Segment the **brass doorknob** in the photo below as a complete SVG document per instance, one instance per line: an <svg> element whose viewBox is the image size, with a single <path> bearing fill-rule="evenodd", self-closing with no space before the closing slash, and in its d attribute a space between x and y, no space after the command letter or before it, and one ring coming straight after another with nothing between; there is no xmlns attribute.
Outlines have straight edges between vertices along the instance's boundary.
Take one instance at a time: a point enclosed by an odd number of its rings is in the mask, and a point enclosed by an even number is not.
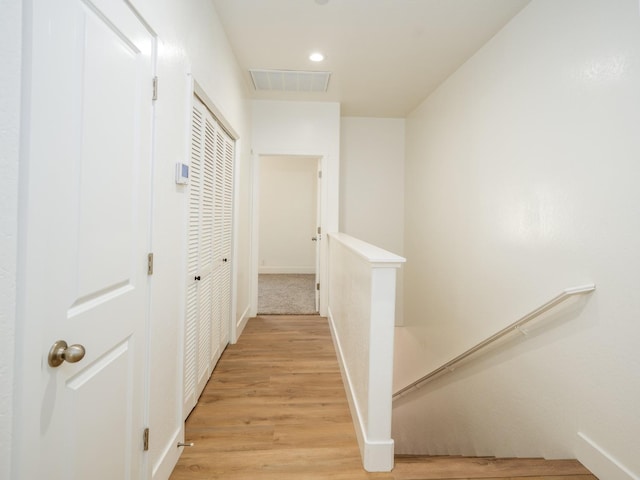
<svg viewBox="0 0 640 480"><path fill-rule="evenodd" d="M51 367L58 367L65 361L72 363L76 363L84 358L86 351L83 345L77 344L68 346L66 341L60 340L54 343L49 352L48 358L48 362Z"/></svg>

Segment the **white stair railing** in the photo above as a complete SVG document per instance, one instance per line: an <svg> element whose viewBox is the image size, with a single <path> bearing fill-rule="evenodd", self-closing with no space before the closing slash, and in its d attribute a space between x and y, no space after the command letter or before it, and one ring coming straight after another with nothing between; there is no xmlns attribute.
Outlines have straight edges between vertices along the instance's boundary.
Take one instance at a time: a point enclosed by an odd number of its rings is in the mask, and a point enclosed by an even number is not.
<svg viewBox="0 0 640 480"><path fill-rule="evenodd" d="M352 416L365 470L373 472L390 471L394 465L394 442L391 436L392 394L396 282L396 270L405 262L404 258L342 233L328 234L329 270L328 316Z"/></svg>
<svg viewBox="0 0 640 480"><path fill-rule="evenodd" d="M595 283L582 286L568 288L555 297L508 326L467 350L453 359L408 385L402 388L393 394L394 400L406 394L412 390L417 389L421 387L441 374L454 370L457 364L474 354L485 348L494 342L508 334L515 331L520 331L523 326L566 300L574 296L591 292L595 290Z"/></svg>

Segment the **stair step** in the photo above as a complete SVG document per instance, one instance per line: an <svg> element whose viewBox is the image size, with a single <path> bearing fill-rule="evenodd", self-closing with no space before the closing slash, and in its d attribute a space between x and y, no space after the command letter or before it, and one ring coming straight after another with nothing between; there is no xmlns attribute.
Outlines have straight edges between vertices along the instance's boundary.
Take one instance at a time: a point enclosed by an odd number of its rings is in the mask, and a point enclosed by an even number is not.
<svg viewBox="0 0 640 480"><path fill-rule="evenodd" d="M548 460L540 458L505 458L483 457L437 456L396 455L395 459L394 478L398 480L491 479L499 479L525 477L529 480L544 477L544 480L597 480L595 476L577 460Z"/></svg>

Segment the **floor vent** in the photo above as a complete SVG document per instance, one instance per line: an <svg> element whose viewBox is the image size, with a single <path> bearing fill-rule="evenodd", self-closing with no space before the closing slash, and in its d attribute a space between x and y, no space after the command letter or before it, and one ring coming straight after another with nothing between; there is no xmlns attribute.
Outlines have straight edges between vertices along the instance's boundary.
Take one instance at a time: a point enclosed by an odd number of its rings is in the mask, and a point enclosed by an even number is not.
<svg viewBox="0 0 640 480"><path fill-rule="evenodd" d="M249 70L256 91L274 91L297 92L327 92L331 72L302 71L284 70Z"/></svg>

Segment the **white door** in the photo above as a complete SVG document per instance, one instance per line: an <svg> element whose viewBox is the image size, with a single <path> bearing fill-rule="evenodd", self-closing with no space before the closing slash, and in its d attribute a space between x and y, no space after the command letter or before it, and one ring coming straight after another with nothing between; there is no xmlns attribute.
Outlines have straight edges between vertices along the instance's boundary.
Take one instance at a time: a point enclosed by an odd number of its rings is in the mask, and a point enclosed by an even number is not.
<svg viewBox="0 0 640 480"><path fill-rule="evenodd" d="M214 257L213 253L215 206L215 157L216 153L215 138L215 125L209 117L205 114L203 124L203 155L201 169L200 193L201 197L199 229L200 247L198 259L197 281L198 285L198 338L197 397L201 393L210 377L214 363L212 359L214 353L211 347L211 337L218 338L219 327L212 320L215 307L215 300L212 293L214 289ZM190 188L194 188L193 183Z"/></svg>
<svg viewBox="0 0 640 480"><path fill-rule="evenodd" d="M212 320L215 301L213 294L214 282L214 255L213 251L214 225L214 197L216 155L215 126L205 106L195 97L192 112L189 199L189 215L187 259L187 287L184 372L184 402L183 417L186 418L195 405L210 376L213 363L212 356L211 339L219 329Z"/></svg>
<svg viewBox="0 0 640 480"><path fill-rule="evenodd" d="M317 159L317 175L316 198L316 223L317 227L316 231L315 258L315 282L316 287L315 291L315 308L316 312L320 312L320 289L316 286L320 285L321 255L321 248L323 232L321 230L321 209L322 179L322 158Z"/></svg>
<svg viewBox="0 0 640 480"><path fill-rule="evenodd" d="M217 142L221 157L216 168L216 192L221 191L220 197L221 203L220 211L222 222L218 225L219 231L214 234L215 242L219 242L221 247L216 258L218 266L219 287L220 323L219 351L223 352L230 340L231 306L231 272L233 228L233 189L235 142L218 124L217 135Z"/></svg>
<svg viewBox="0 0 640 480"><path fill-rule="evenodd" d="M142 478L144 467L143 440L145 405L146 336L149 289L147 258L150 242L152 106L154 38L123 0L34 0L33 5L33 34L30 93L26 182L24 238L24 301L25 361L22 391L24 436L18 448L20 478L113 480ZM75 363L64 361L57 367L48 365L48 351L57 340L84 346L87 354Z"/></svg>
<svg viewBox="0 0 640 480"><path fill-rule="evenodd" d="M234 143L209 110L198 98L194 96L192 113L189 197L189 216L187 260L187 286L184 373L184 404L183 415L185 419L194 407L229 339L231 295L231 272L233 172Z"/></svg>
<svg viewBox="0 0 640 480"><path fill-rule="evenodd" d="M198 364L199 312L200 302L199 297L201 290L199 283L201 277L199 273L201 245L201 214L202 206L201 191L203 175L204 153L204 122L205 118L197 100L192 107L191 128L191 141L189 175L189 205L187 243L187 275L184 350L183 407L183 419L184 421L196 404L199 395L198 386Z"/></svg>

